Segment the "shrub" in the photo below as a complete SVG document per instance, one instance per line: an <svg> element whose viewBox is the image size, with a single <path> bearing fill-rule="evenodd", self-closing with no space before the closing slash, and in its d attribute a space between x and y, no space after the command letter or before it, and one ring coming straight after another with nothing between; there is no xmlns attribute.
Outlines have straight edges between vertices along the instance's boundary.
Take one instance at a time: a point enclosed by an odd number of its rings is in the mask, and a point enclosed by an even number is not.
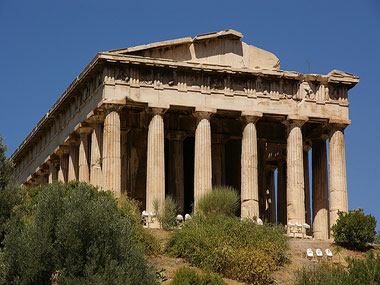
<svg viewBox="0 0 380 285"><path fill-rule="evenodd" d="M212 274L208 273L204 274L199 274L194 270L190 268L184 267L178 270L170 284L173 285L222 285L226 284L221 277L216 274Z"/></svg>
<svg viewBox="0 0 380 285"><path fill-rule="evenodd" d="M232 216L236 215L240 205L240 201L239 196L236 191L230 187L214 187L211 192L205 194L199 199L196 210L201 214L206 216L224 214L222 215Z"/></svg>
<svg viewBox="0 0 380 285"><path fill-rule="evenodd" d="M157 255L161 253L161 247L159 242L151 232L147 229L141 226L140 219L141 221L141 214L139 205L137 201L125 197L121 197L118 201L118 206L121 212L124 216L132 221L134 239L144 248L144 253L147 255Z"/></svg>
<svg viewBox="0 0 380 285"><path fill-rule="evenodd" d="M2 258L5 264L2 282L10 284L47 284L53 281L64 284L155 284L154 272L147 264L143 256L143 250L136 239L135 226L136 222L133 217L133 213L127 212L127 206L120 208L110 192L99 191L95 188L82 183L73 182L67 184L55 183L39 188L35 197L27 200L34 205L30 208L30 216L26 219L20 218L21 215L15 215L9 224L4 242L5 246Z"/></svg>
<svg viewBox="0 0 380 285"><path fill-rule="evenodd" d="M275 227L266 225L259 226L249 220L241 221L236 217L229 217L221 215L214 215L207 218L200 216L196 216L190 221L185 223L181 230L176 230L172 235L167 244L166 251L167 254L174 257L182 257L191 263L196 266L219 273L224 274L224 276L256 284L266 283L270 278L269 273L277 267L283 265L287 260L286 251L288 247L287 238Z"/></svg>
<svg viewBox="0 0 380 285"><path fill-rule="evenodd" d="M153 204L155 212L157 213L157 217L159 222L160 222L161 226L164 230L171 230L177 226L177 222L176 218L177 212L177 205L175 201L172 197L168 196L167 198L166 196L165 202L161 206L158 200L154 200Z"/></svg>
<svg viewBox="0 0 380 285"><path fill-rule="evenodd" d="M296 272L296 280L294 284L297 285L344 285L348 284L348 275L342 266L337 266L325 263L321 263L314 267L304 267Z"/></svg>
<svg viewBox="0 0 380 285"><path fill-rule="evenodd" d="M352 210L347 213L343 212L338 212L339 217L335 225L332 227L334 239L336 243L348 248L360 250L364 250L367 246L367 244L373 242L376 234L375 227L376 229L376 219L371 215L365 215L362 208L357 210Z"/></svg>
<svg viewBox="0 0 380 285"><path fill-rule="evenodd" d="M325 263L322 263L314 267L304 267L296 273L296 278L295 285L307 285L311 284L315 285L334 284L340 285L353 284L366 284L371 285L380 284L380 257L370 253L364 260L349 258L347 259L348 263L348 267L346 271L341 265L333 265Z"/></svg>

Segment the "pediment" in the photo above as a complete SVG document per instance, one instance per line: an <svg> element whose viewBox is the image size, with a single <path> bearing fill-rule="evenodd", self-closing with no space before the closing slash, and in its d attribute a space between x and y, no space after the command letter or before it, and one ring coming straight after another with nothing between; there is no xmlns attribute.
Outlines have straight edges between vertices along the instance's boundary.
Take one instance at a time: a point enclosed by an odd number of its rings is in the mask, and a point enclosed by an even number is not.
<svg viewBox="0 0 380 285"><path fill-rule="evenodd" d="M198 35L193 38L189 37L155 43L139 46L129 48L110 51L111 53L134 55L145 57L154 58L170 59L177 61L221 65L236 68L259 69L280 69L280 64L279 60L274 54L254 46L245 43L241 41L243 35L237 31L231 30L226 30L221 32Z"/></svg>

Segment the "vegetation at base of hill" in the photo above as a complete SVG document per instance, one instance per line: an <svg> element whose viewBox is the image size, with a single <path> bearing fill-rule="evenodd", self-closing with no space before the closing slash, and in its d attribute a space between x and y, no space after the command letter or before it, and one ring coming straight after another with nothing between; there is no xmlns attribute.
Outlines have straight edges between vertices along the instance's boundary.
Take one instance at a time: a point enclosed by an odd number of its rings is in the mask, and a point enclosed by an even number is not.
<svg viewBox="0 0 380 285"><path fill-rule="evenodd" d="M197 212L200 214L205 216L218 215L234 216L238 214L237 211L239 210L240 202L239 196L234 188L223 186L213 188L210 192L203 195L199 200L197 204Z"/></svg>
<svg viewBox="0 0 380 285"><path fill-rule="evenodd" d="M240 218L223 214L216 214L218 209L231 209L231 207L224 207L225 200L231 201L233 205L237 202L229 198L227 199L220 199L222 205L214 204L215 208L207 207L207 211L194 215L193 219L185 223L182 229L174 231L166 246L166 253L170 256L183 258L200 268L222 274L226 277L254 284L265 284L271 281L270 274L277 267L283 265L287 260L286 251L288 248L288 242L287 238L280 229L274 226L267 225L261 226L256 224L250 220L241 221ZM213 200L206 196L208 201ZM201 204L203 198L198 202Z"/></svg>
<svg viewBox="0 0 380 285"><path fill-rule="evenodd" d="M116 200L110 192L104 192L84 183L72 182L67 184L55 183L26 190L18 188L21 199L14 206L5 227L5 237L0 255L0 284L49 284L55 281L61 284L156 284L154 270L149 267L144 257L144 248L149 254L157 251L158 243L153 236L139 225L139 217L136 204L127 199Z"/></svg>
<svg viewBox="0 0 380 285"><path fill-rule="evenodd" d="M170 284L173 285L224 285L226 284L220 276L216 274L210 273L199 274L193 269L186 267L185 267L178 269L173 279Z"/></svg>
<svg viewBox="0 0 380 285"><path fill-rule="evenodd" d="M157 215L158 220L164 230L170 230L174 229L177 225L177 221L176 217L178 208L176 203L174 199L170 196L167 196L164 202L165 203L160 204L158 200L154 200L153 202L153 206L155 211Z"/></svg>
<svg viewBox="0 0 380 285"><path fill-rule="evenodd" d="M369 253L366 258L367 259L362 260L350 258L347 259L348 265L347 269L346 269L340 265L335 265L326 263L322 263L314 267L304 267L296 273L296 278L295 285L353 285L362 284L371 285L380 284L380 257Z"/></svg>
<svg viewBox="0 0 380 285"><path fill-rule="evenodd" d="M374 242L376 233L376 219L371 215L365 215L362 208L357 210L350 210L348 213L339 211L338 214L339 217L336 223L332 228L333 232L334 241L338 244L350 249L364 250L368 247L368 243Z"/></svg>

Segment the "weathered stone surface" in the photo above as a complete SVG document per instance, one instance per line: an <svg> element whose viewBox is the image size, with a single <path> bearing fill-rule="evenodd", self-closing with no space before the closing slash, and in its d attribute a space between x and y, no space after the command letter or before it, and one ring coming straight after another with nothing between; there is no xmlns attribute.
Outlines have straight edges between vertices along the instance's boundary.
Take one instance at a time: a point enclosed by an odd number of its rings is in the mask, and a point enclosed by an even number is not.
<svg viewBox="0 0 380 285"><path fill-rule="evenodd" d="M348 211L347 184L346 173L345 150L343 126L337 125L332 125L332 129L330 134L329 143L329 180L330 202L330 226L333 226L338 218L338 211Z"/></svg>
<svg viewBox="0 0 380 285"><path fill-rule="evenodd" d="M194 206L196 207L199 198L206 193L212 190L212 167L211 144L211 128L209 118L210 120L211 113L207 112L197 112L193 115L197 117L197 124L195 133L195 137L194 176Z"/></svg>
<svg viewBox="0 0 380 285"><path fill-rule="evenodd" d="M147 159L147 163L146 208L148 212L155 212L154 203L158 203L159 207L162 207L165 199L165 161L164 152L165 154L164 145L164 124L162 116L165 109L157 108L152 108L152 118L149 124L148 131ZM156 219L156 222L151 225L151 227L160 227Z"/></svg>
<svg viewBox="0 0 380 285"><path fill-rule="evenodd" d="M96 123L93 123L93 130L91 136L91 162L90 179L90 183L95 186L101 188L103 187L103 183L102 160L103 138L102 127L102 123L98 122L94 122Z"/></svg>
<svg viewBox="0 0 380 285"><path fill-rule="evenodd" d="M312 183L313 193L312 197L313 203L313 231L315 239L326 240L329 238L329 211L328 188L327 160L326 142L323 140L313 140L312 159Z"/></svg>
<svg viewBox="0 0 380 285"><path fill-rule="evenodd" d="M88 127L86 128L82 128L79 130L80 134L80 138L79 157L79 181L89 183L90 181L90 167L89 169L90 162L91 156L90 158L88 139L88 135L91 133L92 129Z"/></svg>
<svg viewBox="0 0 380 285"><path fill-rule="evenodd" d="M241 218L248 218L259 217L259 203L258 180L258 165L257 142L256 122L259 117L251 116L246 116L245 119L246 120L245 125L243 129L242 146L241 163Z"/></svg>
<svg viewBox="0 0 380 285"><path fill-rule="evenodd" d="M305 223L305 209L304 180L303 157L303 144L301 127L304 123L304 121L294 120L289 122L288 130L287 149L287 220L293 223L297 222L302 224Z"/></svg>
<svg viewBox="0 0 380 285"><path fill-rule="evenodd" d="M241 42L242 34L232 30L224 31L130 48L99 53L72 83L19 147L11 157L16 166L15 181L28 187L58 180L65 182L78 179L112 191L118 196L125 194L141 202L142 208L153 211L153 199L162 202L165 198L165 186L176 199L181 213L190 212L200 197L215 185L227 184L241 191L241 215L245 218L256 216L273 222L277 221L285 224L289 222L310 223L308 149L302 148L326 135L326 127L331 128L329 144L329 190L326 185L325 152L317 143L313 152L313 199L315 236L326 240L328 231L326 197L329 196L330 226L335 223L338 210L348 211L343 129L350 124L348 110L348 90L358 84L359 78L346 72L334 70L326 75L300 73L280 70L279 59L271 53ZM277 201L276 201L273 171L278 168ZM186 140L174 140L169 136L180 132ZM80 132L80 145L69 145ZM92 134L83 133L83 127L92 127ZM249 118L261 117L258 122ZM285 120L289 126L282 125ZM165 133L169 140L165 142Z"/></svg>
<svg viewBox="0 0 380 285"><path fill-rule="evenodd" d="M120 129L120 119L118 107L113 106L109 106L105 111L104 129L103 136L103 164L102 169L104 182L104 186L105 190L109 190L113 192L116 197L120 197L121 193L121 157L120 140L121 136Z"/></svg>

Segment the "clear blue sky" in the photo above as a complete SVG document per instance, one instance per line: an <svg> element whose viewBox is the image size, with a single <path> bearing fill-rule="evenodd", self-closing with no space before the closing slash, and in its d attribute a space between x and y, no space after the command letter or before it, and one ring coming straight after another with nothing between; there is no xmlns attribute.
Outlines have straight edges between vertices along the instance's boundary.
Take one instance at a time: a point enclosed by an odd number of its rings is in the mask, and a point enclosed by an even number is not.
<svg viewBox="0 0 380 285"><path fill-rule="evenodd" d="M359 75L361 81L349 94L351 125L346 130L346 150L349 202L349 209L361 207L375 216L380 223L380 117L380 0L346 1L236 1L95 1L70 0L60 1L30 1L0 0L0 107L0 132L9 148L7 155L11 154L72 81L94 56L97 52L222 30L231 28L244 33L243 41L275 53L280 60L282 69L307 73L309 61L312 73L326 74L334 68Z"/></svg>

